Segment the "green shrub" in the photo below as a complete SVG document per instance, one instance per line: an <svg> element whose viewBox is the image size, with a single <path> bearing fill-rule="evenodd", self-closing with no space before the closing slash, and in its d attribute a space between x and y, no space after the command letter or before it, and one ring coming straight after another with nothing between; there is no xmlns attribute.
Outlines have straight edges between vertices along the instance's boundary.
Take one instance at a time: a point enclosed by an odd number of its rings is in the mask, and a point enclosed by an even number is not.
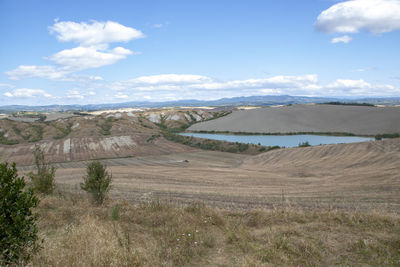
<svg viewBox="0 0 400 267"><path fill-rule="evenodd" d="M298 147L307 147L311 146L308 141L303 142L299 143Z"/></svg>
<svg viewBox="0 0 400 267"><path fill-rule="evenodd" d="M81 185L81 189L91 194L95 202L99 205L103 203L106 197L108 192L111 188L112 175L106 170L106 166L98 161L94 161L88 164L86 169L87 173L83 178L84 182Z"/></svg>
<svg viewBox="0 0 400 267"><path fill-rule="evenodd" d="M38 237L38 230L36 225L37 215L32 213L32 209L36 207L39 201L31 189L24 191L25 185L24 177L18 177L17 171L14 162L10 168L6 162L0 165L0 254L0 265L23 265L39 247L37 243Z"/></svg>
<svg viewBox="0 0 400 267"><path fill-rule="evenodd" d="M112 220L117 221L119 218L120 211L120 207L117 203L117 205L113 206L112 210L111 215Z"/></svg>
<svg viewBox="0 0 400 267"><path fill-rule="evenodd" d="M56 170L54 166L50 166L48 162L46 162L43 152L37 144L34 151L34 158L36 169L36 173L30 172L28 175L31 179L34 190L44 194L51 194L55 187L55 172Z"/></svg>

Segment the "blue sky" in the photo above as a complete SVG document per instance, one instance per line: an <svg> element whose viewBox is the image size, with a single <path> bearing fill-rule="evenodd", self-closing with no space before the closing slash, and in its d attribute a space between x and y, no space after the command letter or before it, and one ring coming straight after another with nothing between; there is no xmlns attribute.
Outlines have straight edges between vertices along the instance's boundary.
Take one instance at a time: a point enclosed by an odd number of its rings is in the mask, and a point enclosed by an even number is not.
<svg viewBox="0 0 400 267"><path fill-rule="evenodd" d="M0 56L0 105L17 104L77 104L122 102L143 100L156 101L187 99L217 99L223 97L282 94L312 96L371 97L400 96L400 0L360 0L344 1L316 0L226 1L220 0L206 1L100 1L58 1L0 0L0 31L1 35Z"/></svg>

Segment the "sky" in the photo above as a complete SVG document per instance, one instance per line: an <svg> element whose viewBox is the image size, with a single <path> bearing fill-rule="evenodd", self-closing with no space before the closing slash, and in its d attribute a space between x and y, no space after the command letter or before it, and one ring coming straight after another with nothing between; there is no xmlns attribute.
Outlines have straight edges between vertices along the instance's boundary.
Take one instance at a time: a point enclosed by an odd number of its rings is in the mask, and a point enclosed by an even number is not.
<svg viewBox="0 0 400 267"><path fill-rule="evenodd" d="M0 0L0 105L32 105L116 103L132 101L164 101L188 99L211 100L227 97L262 95L284 95L355 98L364 97L400 97L400 0L357 0L345 1L323 0L179 0L148 0L144 1L104 0L87 1L81 0Z"/></svg>

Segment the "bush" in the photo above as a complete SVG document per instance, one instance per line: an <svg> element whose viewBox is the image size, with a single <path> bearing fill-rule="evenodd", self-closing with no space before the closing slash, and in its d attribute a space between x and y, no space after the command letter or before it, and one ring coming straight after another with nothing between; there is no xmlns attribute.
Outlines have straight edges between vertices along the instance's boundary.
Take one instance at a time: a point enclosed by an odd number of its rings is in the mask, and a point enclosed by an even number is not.
<svg viewBox="0 0 400 267"><path fill-rule="evenodd" d="M34 151L34 158L35 164L37 171L37 173L30 172L28 175L32 182L34 189L41 193L46 194L50 194L54 191L55 183L54 179L55 177L55 172L56 170L54 166L50 166L46 161L43 152L37 144Z"/></svg>
<svg viewBox="0 0 400 267"><path fill-rule="evenodd" d="M92 163L88 164L86 169L88 173L83 177L84 181L81 185L81 189L88 192L92 195L94 201L99 205L103 203L106 197L108 192L111 188L112 175L106 170L106 166L98 161L93 161Z"/></svg>
<svg viewBox="0 0 400 267"><path fill-rule="evenodd" d="M298 147L307 147L311 146L309 142L307 141L299 143Z"/></svg>
<svg viewBox="0 0 400 267"><path fill-rule="evenodd" d="M26 262L30 257L39 247L37 243L38 237L38 230L36 225L37 215L32 213L32 209L38 205L39 200L33 193L32 188L24 192L25 182L23 177L18 177L17 171L14 162L10 168L6 162L0 165L0 254L0 265L6 266Z"/></svg>

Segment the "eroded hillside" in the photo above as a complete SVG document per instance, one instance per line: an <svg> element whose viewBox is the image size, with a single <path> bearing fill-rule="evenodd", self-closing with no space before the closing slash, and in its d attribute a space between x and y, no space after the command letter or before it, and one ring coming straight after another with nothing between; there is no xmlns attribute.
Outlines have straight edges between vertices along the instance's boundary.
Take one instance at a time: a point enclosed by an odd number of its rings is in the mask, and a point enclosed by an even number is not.
<svg viewBox="0 0 400 267"><path fill-rule="evenodd" d="M160 128L166 127L182 129L196 122L206 120L223 114L211 111L171 110L152 110L141 112L126 112L104 113L100 115L86 115L41 122L37 121L31 122L14 121L5 119L0 120L0 161L9 161L24 165L31 164L33 159L32 154L35 144L39 144L52 162L64 162L103 158L126 157L142 155L154 155L194 150L192 148L165 140L162 136Z"/></svg>

